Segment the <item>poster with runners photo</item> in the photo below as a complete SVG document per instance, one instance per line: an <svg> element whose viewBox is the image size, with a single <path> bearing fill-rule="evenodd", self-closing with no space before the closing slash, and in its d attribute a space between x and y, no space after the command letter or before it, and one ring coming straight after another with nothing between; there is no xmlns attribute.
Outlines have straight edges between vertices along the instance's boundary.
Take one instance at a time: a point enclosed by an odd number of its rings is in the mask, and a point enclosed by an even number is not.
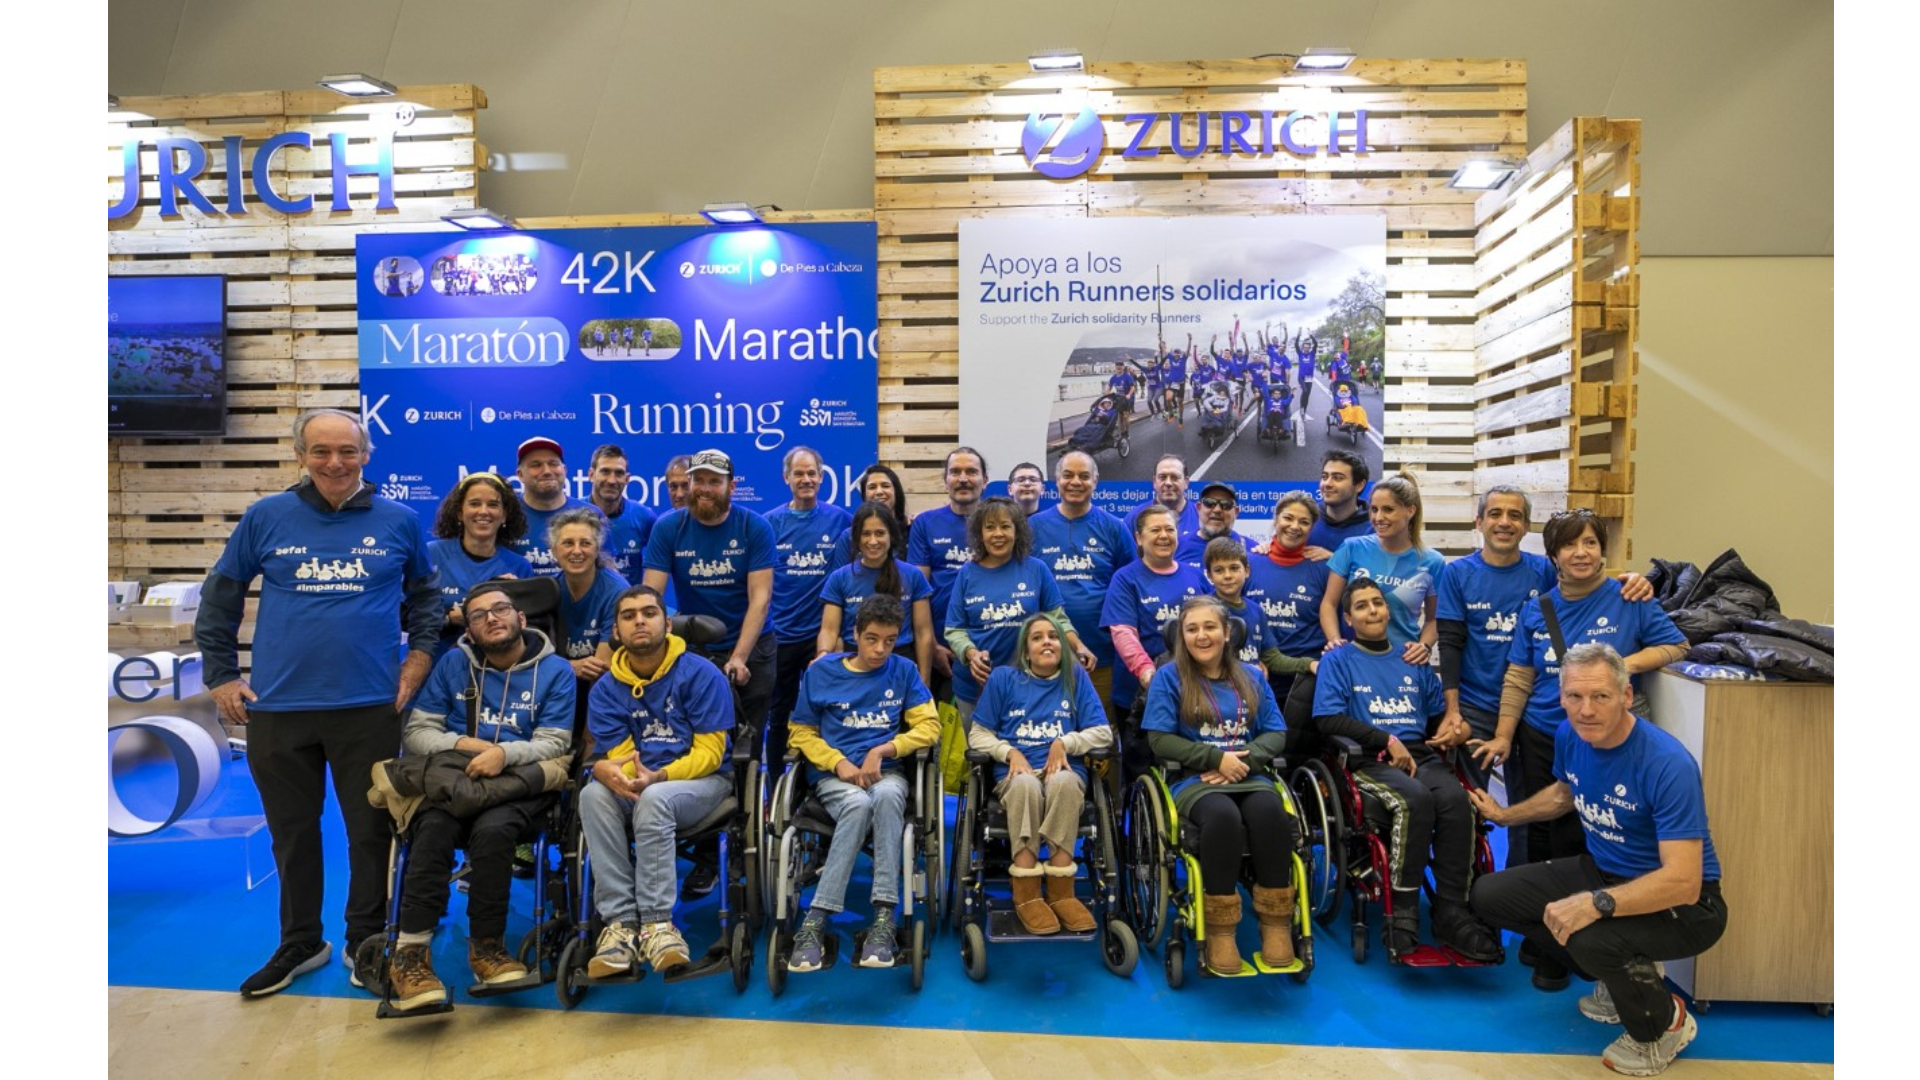
<svg viewBox="0 0 1920 1080"><path fill-rule="evenodd" d="M1383 456L1385 218L1359 214L1053 221L963 221L960 230L960 436L995 461L1046 461L1049 474L1063 452L1078 449L1095 455L1102 477L1096 501L1115 513L1149 498L1155 463L1165 453L1183 457L1191 481L1220 480L1236 487L1243 522L1264 520L1281 493L1317 489L1320 457L1333 446L1360 454L1378 476Z"/></svg>

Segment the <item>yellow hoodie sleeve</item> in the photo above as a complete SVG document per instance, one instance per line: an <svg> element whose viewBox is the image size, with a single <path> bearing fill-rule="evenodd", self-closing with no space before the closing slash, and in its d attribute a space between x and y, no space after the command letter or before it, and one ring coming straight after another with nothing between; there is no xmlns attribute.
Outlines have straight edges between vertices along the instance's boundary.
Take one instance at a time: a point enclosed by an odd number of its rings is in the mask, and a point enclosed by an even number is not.
<svg viewBox="0 0 1920 1080"><path fill-rule="evenodd" d="M727 747L727 734L723 732L695 733L690 750L681 757L669 763L661 772L666 780L689 780L701 778L714 773L718 768Z"/></svg>
<svg viewBox="0 0 1920 1080"><path fill-rule="evenodd" d="M941 729L937 708L931 701L906 710L904 717L909 729L892 740L896 758L903 759L922 749L932 747L938 743Z"/></svg>
<svg viewBox="0 0 1920 1080"><path fill-rule="evenodd" d="M845 755L831 747L821 735L818 727L794 723L789 723L788 740L790 748L798 750L806 760L816 768L831 774Z"/></svg>

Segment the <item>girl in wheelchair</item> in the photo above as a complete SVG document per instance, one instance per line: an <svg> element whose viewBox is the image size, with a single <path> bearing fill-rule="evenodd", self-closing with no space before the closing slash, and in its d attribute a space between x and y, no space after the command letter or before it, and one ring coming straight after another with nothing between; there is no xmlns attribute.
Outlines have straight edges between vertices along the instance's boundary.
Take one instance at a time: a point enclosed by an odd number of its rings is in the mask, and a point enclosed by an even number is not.
<svg viewBox="0 0 1920 1080"><path fill-rule="evenodd" d="M1178 617L1178 632L1169 635L1172 660L1150 678L1142 724L1154 759L1176 762L1185 772L1171 787L1177 816L1197 832L1196 854L1201 868L1205 949L1202 964L1214 974L1233 976L1244 972L1235 937L1242 914L1238 885L1243 854L1252 859L1252 902L1261 930L1261 962L1278 969L1294 963L1292 928L1296 897L1293 881L1294 825L1268 771L1285 747L1285 726L1264 675L1229 654L1229 615L1223 603L1208 594L1184 599Z"/></svg>
<svg viewBox="0 0 1920 1080"><path fill-rule="evenodd" d="M1089 675L1068 650L1052 618L1039 613L1022 624L1016 665L995 668L984 687L968 733L969 748L989 754L997 764L995 795L1006 812L1008 834L1014 849L1010 873L1015 915L1031 934L1082 933L1095 929L1094 915L1076 896L1074 848L1087 788L1086 768L1079 757L1112 745L1112 731ZM1043 868L1038 855L1043 840L1050 854Z"/></svg>
<svg viewBox="0 0 1920 1080"><path fill-rule="evenodd" d="M1444 757L1425 742L1430 726L1441 723L1447 708L1439 681L1430 665L1409 663L1388 639L1389 607L1377 581L1362 577L1349 584L1343 601L1356 638L1326 653L1320 661L1313 701L1314 724L1322 735L1351 738L1370 754L1386 756L1352 768L1352 779L1364 795L1391 814L1387 849L1390 893L1382 938L1393 960L1420 962L1418 932L1419 895L1430 857L1435 884L1432 917L1435 938L1470 963L1494 963L1502 957L1498 936L1472 913L1468 900L1477 846L1476 821L1464 784ZM1449 733L1460 740L1468 736L1462 731Z"/></svg>

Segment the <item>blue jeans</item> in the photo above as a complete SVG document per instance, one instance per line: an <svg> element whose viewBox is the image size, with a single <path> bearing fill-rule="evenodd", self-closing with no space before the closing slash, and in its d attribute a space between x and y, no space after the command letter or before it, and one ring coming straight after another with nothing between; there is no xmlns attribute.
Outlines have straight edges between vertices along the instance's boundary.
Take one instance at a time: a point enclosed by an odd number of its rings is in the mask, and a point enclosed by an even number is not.
<svg viewBox="0 0 1920 1080"><path fill-rule="evenodd" d="M810 906L834 913L845 910L845 894L856 859L870 832L873 838L873 879L871 900L875 904L897 904L901 879L902 841L910 783L902 771L888 771L869 789L826 776L815 784L814 792L835 824L828 855Z"/></svg>
<svg viewBox="0 0 1920 1080"><path fill-rule="evenodd" d="M677 889L676 860L676 833L700 822L733 792L728 775L718 772L695 780L654 782L643 790L638 800L630 803L596 781L581 790L579 809L586 838L593 857L593 897L596 909L606 922L622 922L631 925L671 921Z"/></svg>

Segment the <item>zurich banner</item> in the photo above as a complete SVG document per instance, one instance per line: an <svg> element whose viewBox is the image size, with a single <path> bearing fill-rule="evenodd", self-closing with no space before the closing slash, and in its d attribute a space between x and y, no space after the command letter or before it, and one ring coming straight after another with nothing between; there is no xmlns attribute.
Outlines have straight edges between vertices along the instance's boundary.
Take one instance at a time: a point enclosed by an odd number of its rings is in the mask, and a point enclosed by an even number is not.
<svg viewBox="0 0 1920 1080"><path fill-rule="evenodd" d="M820 498L845 504L847 484L877 457L877 234L871 222L737 228L668 227L487 233L362 234L358 239L358 346L362 407L375 447L368 479L426 516L466 472L514 473L516 446L531 436L551 437L564 447L573 497L589 498L588 465L594 448L611 442L625 449L633 477L628 496L657 510L667 504L661 475L669 457L718 447L735 462L736 501L765 511L785 499L780 461L797 444L818 450L827 467Z"/></svg>

